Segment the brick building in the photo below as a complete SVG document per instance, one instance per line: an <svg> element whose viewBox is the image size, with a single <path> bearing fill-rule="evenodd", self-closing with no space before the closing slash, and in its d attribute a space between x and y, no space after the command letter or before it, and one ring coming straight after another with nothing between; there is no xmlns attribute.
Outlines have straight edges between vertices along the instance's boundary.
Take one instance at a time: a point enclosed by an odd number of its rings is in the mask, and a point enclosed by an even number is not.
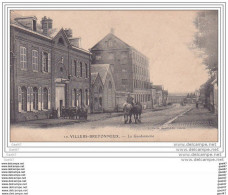
<svg viewBox="0 0 228 195"><path fill-rule="evenodd" d="M68 107L85 104L89 105L90 81L90 52L79 47L78 38L73 39L69 30L64 30L62 29L53 37L52 19L44 17L39 25L36 17L16 17L11 13L10 36L10 108L11 122L48 118L51 108L58 109L59 114L60 116L60 111L63 106Z"/></svg>
<svg viewBox="0 0 228 195"><path fill-rule="evenodd" d="M110 64L113 75L116 88L116 103L120 108L126 100L127 95L129 92L134 99L134 101L138 101L142 103L144 108L151 104L151 93L150 84L149 65L149 61L147 57L129 45L118 38L112 31L112 32L107 35L100 41L96 45L91 48L92 58L92 64Z"/></svg>

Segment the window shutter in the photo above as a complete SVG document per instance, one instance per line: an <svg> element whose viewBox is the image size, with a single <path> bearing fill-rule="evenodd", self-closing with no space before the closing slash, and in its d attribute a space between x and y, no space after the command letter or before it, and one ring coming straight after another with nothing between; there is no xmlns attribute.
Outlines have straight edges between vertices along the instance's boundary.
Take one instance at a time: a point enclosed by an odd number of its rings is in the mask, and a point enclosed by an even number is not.
<svg viewBox="0 0 228 195"><path fill-rule="evenodd" d="M31 102L31 111L33 111L33 97L34 99L33 94L33 89L34 88L30 87L30 91L31 97L30 96L31 100L30 98Z"/></svg>
<svg viewBox="0 0 228 195"><path fill-rule="evenodd" d="M34 60L35 62L34 57L35 53L33 49L32 52L32 69L35 70L35 65L34 62L35 64Z"/></svg>
<svg viewBox="0 0 228 195"><path fill-rule="evenodd" d="M21 112L22 108L22 94L21 87L18 87L18 112Z"/></svg>
<svg viewBox="0 0 228 195"><path fill-rule="evenodd" d="M88 89L87 93L88 103L88 107L90 104L90 93Z"/></svg>
<svg viewBox="0 0 228 195"><path fill-rule="evenodd" d="M42 52L42 72L44 72L45 68L45 61L44 52Z"/></svg>
<svg viewBox="0 0 228 195"><path fill-rule="evenodd" d="M36 65L35 63L36 67L35 70L39 71L38 70L38 60L39 56L38 55L38 50L36 53L36 58L37 56L36 61Z"/></svg>
<svg viewBox="0 0 228 195"><path fill-rule="evenodd" d="M51 72L51 53L48 53L48 72Z"/></svg>
<svg viewBox="0 0 228 195"><path fill-rule="evenodd" d="M51 90L52 89L48 88L48 109L51 109Z"/></svg>
<svg viewBox="0 0 228 195"><path fill-rule="evenodd" d="M75 98L74 89L72 89L72 106L73 108L75 104L74 101L75 103Z"/></svg>
<svg viewBox="0 0 228 195"><path fill-rule="evenodd" d="M44 102L43 89L41 89L41 110L45 109L44 108L44 103L42 102Z"/></svg>
<svg viewBox="0 0 228 195"><path fill-rule="evenodd" d="M30 111L30 87L27 87L27 111Z"/></svg>
<svg viewBox="0 0 228 195"><path fill-rule="evenodd" d="M24 49L23 55L24 53L23 57L24 55L24 68L27 69L27 57L26 48L24 46L23 50Z"/></svg>
<svg viewBox="0 0 228 195"><path fill-rule="evenodd" d="M41 110L41 86L38 90L38 110Z"/></svg>

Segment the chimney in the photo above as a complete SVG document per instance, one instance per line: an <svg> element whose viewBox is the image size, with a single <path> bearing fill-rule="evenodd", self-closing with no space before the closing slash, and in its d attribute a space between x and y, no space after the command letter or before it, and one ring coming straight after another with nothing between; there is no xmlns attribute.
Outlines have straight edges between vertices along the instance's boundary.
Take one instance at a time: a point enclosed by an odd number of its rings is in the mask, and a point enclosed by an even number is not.
<svg viewBox="0 0 228 195"><path fill-rule="evenodd" d="M52 29L52 24L53 20L49 18L48 19L45 15L42 19L41 24L42 24L43 34L47 36L48 36L48 30L51 29Z"/></svg>
<svg viewBox="0 0 228 195"><path fill-rule="evenodd" d="M72 38L72 29L69 28L64 30L68 38Z"/></svg>
<svg viewBox="0 0 228 195"><path fill-rule="evenodd" d="M71 44L76 47L81 48L81 37L76 37L78 38L73 38L69 39Z"/></svg>
<svg viewBox="0 0 228 195"><path fill-rule="evenodd" d="M114 34L115 33L115 29L113 28L111 28L110 33Z"/></svg>

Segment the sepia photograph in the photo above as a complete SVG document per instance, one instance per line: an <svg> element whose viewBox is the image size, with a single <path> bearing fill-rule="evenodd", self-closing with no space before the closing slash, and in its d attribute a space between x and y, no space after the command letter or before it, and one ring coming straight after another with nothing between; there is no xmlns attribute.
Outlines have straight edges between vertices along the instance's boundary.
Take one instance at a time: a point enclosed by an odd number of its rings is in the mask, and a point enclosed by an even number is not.
<svg viewBox="0 0 228 195"><path fill-rule="evenodd" d="M10 10L10 130L10 142L217 142L219 133L218 128L219 99L218 94L218 34L219 30L217 10L202 10Z"/></svg>

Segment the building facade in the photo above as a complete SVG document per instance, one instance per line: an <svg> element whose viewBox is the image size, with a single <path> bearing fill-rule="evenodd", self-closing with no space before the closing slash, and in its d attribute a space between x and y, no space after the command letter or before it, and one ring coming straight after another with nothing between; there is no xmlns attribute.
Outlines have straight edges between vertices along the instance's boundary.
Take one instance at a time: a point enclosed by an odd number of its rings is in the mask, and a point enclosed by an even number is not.
<svg viewBox="0 0 228 195"><path fill-rule="evenodd" d="M57 109L60 117L62 107L68 107L85 104L89 105L90 81L90 52L75 46L68 38L67 33L68 31L61 29L54 38L51 36L52 28L52 19L44 17L41 22L41 29L37 23L37 17L11 17L10 34L10 103L11 111L10 113L12 122L49 118L48 117L52 109ZM76 67L78 71L76 76L75 74L74 67ZM75 66L75 61L77 62Z"/></svg>
<svg viewBox="0 0 228 195"><path fill-rule="evenodd" d="M148 101L150 106L151 102L150 78L149 71L149 61L147 57L132 47L115 36L113 32L111 32L100 41L90 50L92 54L92 64L110 64L111 70L113 72L113 76L116 88L116 103L120 108L126 100L127 94L130 93L136 103L138 101L142 103L145 108Z"/></svg>
<svg viewBox="0 0 228 195"><path fill-rule="evenodd" d="M91 111L94 113L99 112L103 112L103 96L104 86L100 76L98 72L92 72L91 75L91 107Z"/></svg>
<svg viewBox="0 0 228 195"><path fill-rule="evenodd" d="M102 82L103 88L103 89L101 105L104 112L110 111L114 111L116 107L116 97L115 99L116 91L115 84L112 71L111 69L111 65L109 64L92 64L91 67L91 72L92 74L96 73L95 74L99 73ZM101 86L100 81L99 83L97 82L98 85L94 87L96 87L97 88ZM93 105L95 106L96 101L95 100L97 99L94 99ZM95 97L95 94L94 95Z"/></svg>
<svg viewBox="0 0 228 195"><path fill-rule="evenodd" d="M186 97L186 95L180 94L169 94L168 97L167 101L168 103L177 104L181 104L184 100Z"/></svg>

